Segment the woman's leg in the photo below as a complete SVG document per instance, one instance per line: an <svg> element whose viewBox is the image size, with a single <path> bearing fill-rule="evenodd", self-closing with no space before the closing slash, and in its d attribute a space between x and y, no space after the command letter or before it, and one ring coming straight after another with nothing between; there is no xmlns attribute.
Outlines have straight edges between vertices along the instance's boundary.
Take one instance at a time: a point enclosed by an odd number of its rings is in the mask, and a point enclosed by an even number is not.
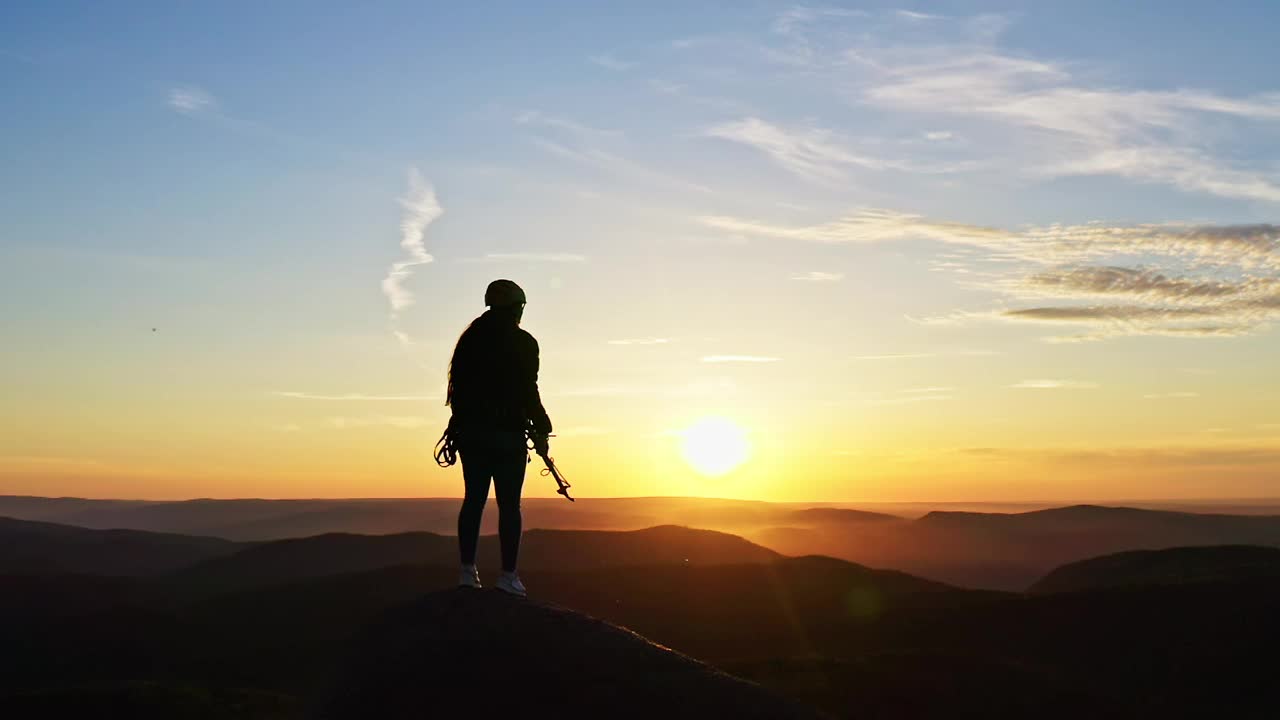
<svg viewBox="0 0 1280 720"><path fill-rule="evenodd" d="M465 491L464 499L458 518L458 533L461 561L462 565L475 565L477 548L482 516L489 492L490 482L494 471L491 453L482 450L463 451L461 454Z"/></svg>
<svg viewBox="0 0 1280 720"><path fill-rule="evenodd" d="M493 479L499 511L499 532L503 570L507 572L516 572L522 529L522 520L520 502L527 460L527 452L523 448L523 438L521 438L521 449L502 453L501 457L495 459Z"/></svg>

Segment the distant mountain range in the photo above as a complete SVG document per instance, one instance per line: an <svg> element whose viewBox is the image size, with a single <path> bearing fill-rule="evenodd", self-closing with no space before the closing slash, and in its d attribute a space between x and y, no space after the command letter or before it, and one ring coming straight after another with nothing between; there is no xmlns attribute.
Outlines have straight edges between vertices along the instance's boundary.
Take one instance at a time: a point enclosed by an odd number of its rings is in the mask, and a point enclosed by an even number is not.
<svg viewBox="0 0 1280 720"><path fill-rule="evenodd" d="M455 533L459 499L343 499L263 500L259 499L162 501L104 500L0 496L0 516L102 529L122 528L220 537L240 541L274 540L331 533L384 534L418 531L450 534ZM572 505L562 499L526 498L522 502L526 527L586 530L633 530L668 524L714 529L767 526L790 520L796 510L807 511L809 506L697 498L582 498ZM485 513L484 532L496 532L496 512ZM866 513L893 519L897 516Z"/></svg>
<svg viewBox="0 0 1280 720"><path fill-rule="evenodd" d="M869 566L891 568L965 587L1021 591L1059 565L1110 553L1203 545L1250 545L1280 547L1280 516L1214 514L1085 505L1010 513L934 511L917 518L847 508L692 498L582 499L573 506L560 500L525 499L525 527L564 530L637 530L667 523L731 533L788 556L822 554ZM117 528L207 536L243 542L305 537L336 533L379 535L418 532L452 535L456 526L458 500L197 500L178 502L111 501L62 498L0 497L0 515L95 528ZM484 532L496 532L496 512L486 513ZM413 541L401 540L405 552L419 552Z"/></svg>
<svg viewBox="0 0 1280 720"><path fill-rule="evenodd" d="M1018 513L932 512L916 520L889 522L879 519L848 518L744 532L751 539L785 554L821 553L882 567L892 567L954 584L991 589L1021 590L1058 565L1104 554L1130 550L1203 545L1243 544L1280 547L1280 516L1206 514L1082 505Z"/></svg>

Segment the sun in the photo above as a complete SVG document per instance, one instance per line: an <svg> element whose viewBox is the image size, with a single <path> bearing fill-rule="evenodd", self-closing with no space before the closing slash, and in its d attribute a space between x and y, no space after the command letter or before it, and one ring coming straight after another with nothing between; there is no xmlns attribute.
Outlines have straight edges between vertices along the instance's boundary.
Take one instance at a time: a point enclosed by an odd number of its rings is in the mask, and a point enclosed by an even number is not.
<svg viewBox="0 0 1280 720"><path fill-rule="evenodd" d="M750 456L750 446L744 429L732 421L722 417L704 417L678 434L682 439L682 454L691 467L703 475L712 476L724 475L744 462Z"/></svg>

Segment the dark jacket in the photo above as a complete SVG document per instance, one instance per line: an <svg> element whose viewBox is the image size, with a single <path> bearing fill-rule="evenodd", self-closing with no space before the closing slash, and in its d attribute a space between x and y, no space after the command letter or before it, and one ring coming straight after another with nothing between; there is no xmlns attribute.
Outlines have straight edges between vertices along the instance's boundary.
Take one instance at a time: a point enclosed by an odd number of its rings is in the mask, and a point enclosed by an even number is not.
<svg viewBox="0 0 1280 720"><path fill-rule="evenodd" d="M509 315L491 309L475 320L459 338L450 366L448 400L453 412L451 427L471 429L524 430L531 426L539 433L549 434L552 429L551 422L542 404L537 383L539 368L539 346L533 336L518 326Z"/></svg>

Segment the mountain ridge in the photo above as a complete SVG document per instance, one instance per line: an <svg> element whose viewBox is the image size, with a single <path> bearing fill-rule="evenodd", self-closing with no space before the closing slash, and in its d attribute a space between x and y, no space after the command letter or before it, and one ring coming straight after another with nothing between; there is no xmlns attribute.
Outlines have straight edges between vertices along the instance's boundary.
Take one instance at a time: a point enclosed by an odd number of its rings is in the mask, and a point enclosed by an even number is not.
<svg viewBox="0 0 1280 720"><path fill-rule="evenodd" d="M1280 549L1245 545L1200 546L1130 551L1105 555L1075 562L1054 569L1028 588L1028 594L1046 594L1194 583L1280 578Z"/></svg>
<svg viewBox="0 0 1280 720"><path fill-rule="evenodd" d="M233 553L242 546L238 543L220 538L127 529L98 530L56 523L0 517L0 572L89 572L102 575L133 575L166 572L206 559Z"/></svg>

